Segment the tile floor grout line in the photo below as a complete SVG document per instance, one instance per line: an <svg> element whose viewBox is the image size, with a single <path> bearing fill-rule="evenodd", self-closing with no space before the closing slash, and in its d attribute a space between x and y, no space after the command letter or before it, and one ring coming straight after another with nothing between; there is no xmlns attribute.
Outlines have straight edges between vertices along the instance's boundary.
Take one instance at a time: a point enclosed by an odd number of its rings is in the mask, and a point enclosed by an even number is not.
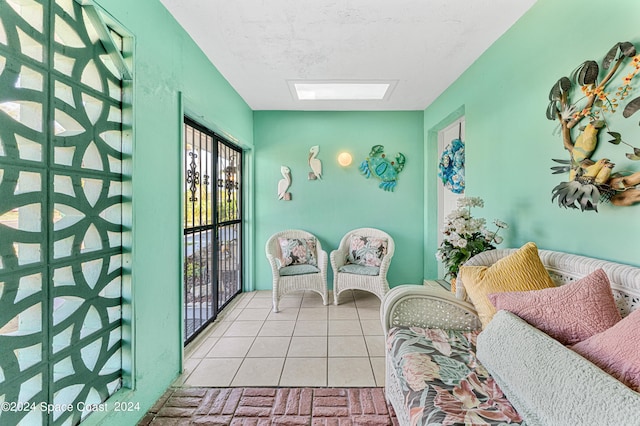
<svg viewBox="0 0 640 426"><path fill-rule="evenodd" d="M274 358L281 358L282 362L279 373L277 383L272 386L278 386L283 379L287 360L295 358L303 359L307 358L322 359L322 363L326 369L326 386L329 386L329 362L331 358L329 351L330 340L334 341L338 338L347 338L357 336L363 341L365 351L361 354L348 355L344 354L336 353L335 357L342 358L368 358L368 369L372 375L374 386L378 387L374 366L373 359L377 353L372 352L376 344L372 342L372 346L368 344L367 337L372 341L376 340L379 334L377 330L372 328L372 324L368 325L366 332L363 321L374 322L369 311L363 318L363 312L377 308L372 306L372 302L377 300L358 297L359 304L354 296L354 292L350 291L349 296L345 295L348 299L343 301L342 305L351 305L347 308L355 310L355 316L348 315L343 319L339 313L336 318L329 318L329 314L332 310L332 306L322 306L318 309L317 300L311 297L304 297L304 294L291 309L298 309L294 317L287 321L294 328L290 331L281 336L289 339L287 348L283 357L279 354ZM324 330L319 337L325 337L325 343L324 348L326 352L326 356L318 357L317 355L309 356L290 357L289 354L293 346L294 338L299 337L315 337L313 332L306 336L304 332L300 335L296 335L295 331L298 325L303 321L301 317L304 313L303 308L308 308L325 311L326 315L322 320L318 320L318 322L323 322ZM259 336L268 324L277 329L278 320L269 319L270 312L266 318L260 320L259 326L256 331L251 332L247 337L251 338L250 346L240 359L240 365L234 372L231 382L237 378L241 368L247 361L249 353L260 337L266 341L270 337L277 337L278 333L273 333L277 336ZM351 327L355 327L358 331L357 335L347 333L343 334L339 332L339 328L335 330L338 334L329 336L330 332L331 321L341 321L347 324L351 322ZM244 307L235 306L239 311L239 317L247 309L252 309L252 314L254 309L263 309L256 307L251 307L247 306L251 300L267 299L268 295L261 294L259 295L251 295L243 300L241 298L237 304ZM182 385L191 378L204 359L208 359L205 354L205 358L188 358L194 360L195 365L191 367L189 375L185 377L181 377ZM221 332L221 336L215 336L218 340L224 337L231 337L226 335L231 324L243 322L235 319L224 322L218 323L221 328L223 324L228 323L225 331ZM251 359L268 358L269 352L267 350L263 356L251 357ZM377 360L375 364L380 364ZM195 353L196 349L191 353ZM380 353L380 357L384 356Z"/></svg>

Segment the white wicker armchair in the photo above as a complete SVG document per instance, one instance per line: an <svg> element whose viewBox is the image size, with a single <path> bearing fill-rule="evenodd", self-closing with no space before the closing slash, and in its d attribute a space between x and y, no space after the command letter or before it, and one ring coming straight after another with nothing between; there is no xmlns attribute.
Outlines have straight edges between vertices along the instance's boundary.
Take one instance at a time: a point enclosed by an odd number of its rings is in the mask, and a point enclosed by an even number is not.
<svg viewBox="0 0 640 426"><path fill-rule="evenodd" d="M324 305L328 305L327 275L328 259L327 252L322 250L320 241L311 233L301 230L286 230L272 235L268 240L265 247L266 255L272 270L273 304L273 311L278 312L279 301L283 295L294 291L309 290L316 292L321 295ZM281 256L281 251L278 238L299 239L304 239L315 238L316 242L317 267L318 271L313 273L307 273L296 275L280 275L280 271L282 267Z"/></svg>
<svg viewBox="0 0 640 426"><path fill-rule="evenodd" d="M339 297L340 293L348 289L355 289L362 290L373 293L382 300L384 296L389 290L389 284L387 280L387 274L389 266L395 250L394 242L390 235L383 231L372 228L359 228L348 232L342 239L338 249L331 252L330 259L334 277L333 282L333 288L334 304L338 305ZM339 272L339 269L347 263L351 235L380 238L387 240L387 250L386 255L382 258L378 275L363 275L352 273Z"/></svg>

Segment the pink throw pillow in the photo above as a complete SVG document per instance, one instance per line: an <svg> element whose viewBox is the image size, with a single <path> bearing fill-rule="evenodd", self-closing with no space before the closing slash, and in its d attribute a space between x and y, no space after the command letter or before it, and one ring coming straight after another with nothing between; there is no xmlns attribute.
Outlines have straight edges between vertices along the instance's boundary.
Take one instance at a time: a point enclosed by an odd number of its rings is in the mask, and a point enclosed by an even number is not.
<svg viewBox="0 0 640 426"><path fill-rule="evenodd" d="M636 310L609 329L571 347L576 352L581 355L637 392L640 392L640 352L638 348L638 341L640 337L640 310Z"/></svg>
<svg viewBox="0 0 640 426"><path fill-rule="evenodd" d="M602 269L598 269L589 275L577 281L557 287L539 290L516 292L495 293L488 295L489 301L499 310L508 310L565 345L575 344L586 339L611 327L622 319L615 303L608 278Z"/></svg>

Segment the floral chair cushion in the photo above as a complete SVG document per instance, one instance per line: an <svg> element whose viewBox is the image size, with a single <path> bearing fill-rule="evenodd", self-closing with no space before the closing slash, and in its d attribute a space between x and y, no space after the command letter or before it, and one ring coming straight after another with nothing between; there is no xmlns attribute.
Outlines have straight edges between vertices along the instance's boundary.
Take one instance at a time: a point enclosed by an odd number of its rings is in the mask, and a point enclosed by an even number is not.
<svg viewBox="0 0 640 426"><path fill-rule="evenodd" d="M291 265L300 265L305 264L317 266L316 242L315 238L302 239L290 238L292 239L279 237L278 240L280 247L282 256L281 258L283 267Z"/></svg>
<svg viewBox="0 0 640 426"><path fill-rule="evenodd" d="M400 380L410 418L411 425L421 426L434 425L524 425L523 420L504 395L487 370L476 360L475 347L478 331L465 331L398 327L391 330L387 342L387 349L392 357L394 369Z"/></svg>
<svg viewBox="0 0 640 426"><path fill-rule="evenodd" d="M350 238L349 250L347 258L347 263L367 266L380 267L382 259L383 259L387 252L387 240L382 238L353 235Z"/></svg>

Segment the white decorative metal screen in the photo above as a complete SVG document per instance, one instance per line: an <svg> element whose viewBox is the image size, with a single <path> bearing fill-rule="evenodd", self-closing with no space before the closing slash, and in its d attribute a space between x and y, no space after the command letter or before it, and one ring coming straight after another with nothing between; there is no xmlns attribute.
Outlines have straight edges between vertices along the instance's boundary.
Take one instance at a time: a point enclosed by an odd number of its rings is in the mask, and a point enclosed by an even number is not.
<svg viewBox="0 0 640 426"><path fill-rule="evenodd" d="M114 50L120 55L122 39L110 28L96 20L97 10L71 0L0 0L0 404L0 425L78 424L90 411L90 405L102 402L122 386L122 319L123 245L123 193L123 166L130 158L123 153L121 64L114 60Z"/></svg>

